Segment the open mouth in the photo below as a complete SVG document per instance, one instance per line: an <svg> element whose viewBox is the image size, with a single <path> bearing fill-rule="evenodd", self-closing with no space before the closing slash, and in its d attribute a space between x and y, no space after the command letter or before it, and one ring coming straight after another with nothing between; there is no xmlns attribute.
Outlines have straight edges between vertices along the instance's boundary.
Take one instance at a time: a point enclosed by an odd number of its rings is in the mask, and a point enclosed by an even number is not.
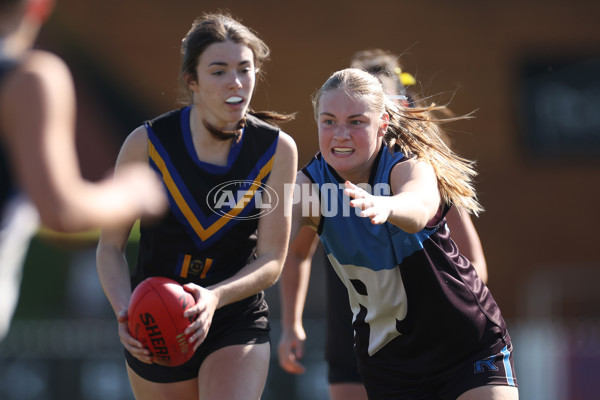
<svg viewBox="0 0 600 400"><path fill-rule="evenodd" d="M240 104L243 102L243 98L238 96L233 96L228 98L227 97L226 102L227 104L236 105Z"/></svg>

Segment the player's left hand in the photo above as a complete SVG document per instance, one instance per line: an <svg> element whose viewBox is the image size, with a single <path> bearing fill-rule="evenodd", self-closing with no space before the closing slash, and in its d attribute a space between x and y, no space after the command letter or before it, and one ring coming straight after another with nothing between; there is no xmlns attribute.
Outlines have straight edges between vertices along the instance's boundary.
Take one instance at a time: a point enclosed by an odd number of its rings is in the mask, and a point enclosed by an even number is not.
<svg viewBox="0 0 600 400"><path fill-rule="evenodd" d="M192 283L183 285L185 290L193 295L196 301L195 305L187 309L184 313L184 317L191 319L197 318L185 329L185 334L190 336L188 341L194 345L193 351L196 351L198 347L202 344L206 337L210 328L215 311L218 305L218 298L212 291Z"/></svg>
<svg viewBox="0 0 600 400"><path fill-rule="evenodd" d="M351 198L350 205L361 210L360 216L369 218L373 224L382 224L386 222L391 213L392 209L390 202L390 198L385 196L375 196L370 194L356 185L346 180L344 193Z"/></svg>

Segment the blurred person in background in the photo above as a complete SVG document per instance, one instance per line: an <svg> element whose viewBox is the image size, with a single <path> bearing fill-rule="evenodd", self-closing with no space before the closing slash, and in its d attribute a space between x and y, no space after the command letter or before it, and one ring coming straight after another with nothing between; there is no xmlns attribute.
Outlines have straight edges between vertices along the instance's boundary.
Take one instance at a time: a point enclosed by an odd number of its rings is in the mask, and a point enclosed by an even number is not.
<svg viewBox="0 0 600 400"><path fill-rule="evenodd" d="M42 25L48 18L54 6L53 0L0 0L0 339L6 336L18 300L23 264L31 238L40 222L50 229L63 232L77 232L100 227L111 227L132 222L140 215L156 218L166 210L166 198L156 174L145 165L132 165L113 177L97 182L86 181L80 173L75 144L75 98L72 77L68 68L60 58L49 52L31 49Z"/></svg>
<svg viewBox="0 0 600 400"><path fill-rule="evenodd" d="M134 130L125 141L117 161L117 170L131 162L147 162L161 174L169 195L170 211L160 223L147 227L142 219L139 255L134 273L131 278L124 252L131 227L103 230L97 251L97 267L102 285L119 322L118 329L125 352L129 377L136 399L179 399L256 400L260 398L266 382L270 357L270 328L263 290L273 285L280 275L288 247L291 223L291 193L297 169L297 152L295 142L272 123L289 121L293 116L269 112L256 113L249 109L258 73L269 56L269 48L253 31L230 16L217 13L204 15L196 20L182 42L181 79L191 98L190 104L157 117ZM187 309L184 316L194 320L186 330L195 353L189 361L180 366L168 367L153 363L150 351L129 333L126 317L132 291L141 281L152 276L163 276L179 282L195 297L196 305ZM208 197L219 187L228 187L232 198L241 200L235 204L213 205ZM264 213L257 201L268 195L278 198L280 202L268 213Z"/></svg>
<svg viewBox="0 0 600 400"><path fill-rule="evenodd" d="M331 400L366 400L367 395L357 368L357 363L354 351L354 332L352 326L352 315L346 290L325 256L323 262L326 269L326 341L325 356L328 366L328 378ZM296 374L303 373L305 369L300 362L304 354L304 345L306 337L302 322L302 315L309 281L312 259L317 247L318 239L316 232L308 227L303 227L289 249L280 284L282 307L282 335L279 343L278 354L281 367L288 372ZM419 102L414 94L408 88L416 83L413 76L403 71L399 61L399 57L380 49L369 49L355 53L351 61L351 67L362 69L379 78L382 83L387 97L404 107L413 107ZM453 206L446 216L452 238L464 256L471 261L482 281L487 282L487 267L480 240L469 214ZM443 134L444 139L449 145L449 138Z"/></svg>

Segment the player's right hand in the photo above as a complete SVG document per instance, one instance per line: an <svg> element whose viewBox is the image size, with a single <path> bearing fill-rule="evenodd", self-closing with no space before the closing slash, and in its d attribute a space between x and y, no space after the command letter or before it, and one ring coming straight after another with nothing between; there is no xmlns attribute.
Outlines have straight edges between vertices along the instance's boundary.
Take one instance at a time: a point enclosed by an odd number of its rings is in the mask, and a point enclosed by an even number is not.
<svg viewBox="0 0 600 400"><path fill-rule="evenodd" d="M134 338L129 331L128 325L127 308L121 310L117 319L118 321L118 327L119 335L121 342L126 349L128 351L135 357L141 361L148 364L152 364L152 359L150 351L144 347L142 343Z"/></svg>
<svg viewBox="0 0 600 400"><path fill-rule="evenodd" d="M304 345L306 338L304 328L300 327L295 330L284 329L281 336L278 347L278 357L280 366L288 373L297 374L302 374L305 372L305 368L299 361L304 357Z"/></svg>

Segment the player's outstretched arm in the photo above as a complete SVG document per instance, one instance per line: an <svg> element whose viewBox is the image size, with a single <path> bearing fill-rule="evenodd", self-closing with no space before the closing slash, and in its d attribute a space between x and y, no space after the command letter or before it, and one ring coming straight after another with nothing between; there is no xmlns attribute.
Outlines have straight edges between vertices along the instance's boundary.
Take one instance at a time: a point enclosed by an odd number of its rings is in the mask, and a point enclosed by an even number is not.
<svg viewBox="0 0 600 400"><path fill-rule="evenodd" d="M408 233L416 233L423 229L435 215L439 207L441 199L434 170L430 165L422 161L410 160L398 164L393 168L390 177L392 196L374 196L350 182L346 182L345 194L352 198L350 205L359 209L362 217L370 218L373 224L381 224L387 221L397 226Z"/></svg>
<svg viewBox="0 0 600 400"><path fill-rule="evenodd" d="M134 220L141 214L156 216L166 209L166 200L160 183L146 165L132 165L121 169L118 175L96 183L83 179L80 172L75 145L75 96L71 74L62 60L53 54L40 51L32 51L25 58L21 65L7 78L0 97L0 103L3 138L8 148L18 181L37 207L43 223L54 230L63 231L78 231L100 227L109 227Z"/></svg>

